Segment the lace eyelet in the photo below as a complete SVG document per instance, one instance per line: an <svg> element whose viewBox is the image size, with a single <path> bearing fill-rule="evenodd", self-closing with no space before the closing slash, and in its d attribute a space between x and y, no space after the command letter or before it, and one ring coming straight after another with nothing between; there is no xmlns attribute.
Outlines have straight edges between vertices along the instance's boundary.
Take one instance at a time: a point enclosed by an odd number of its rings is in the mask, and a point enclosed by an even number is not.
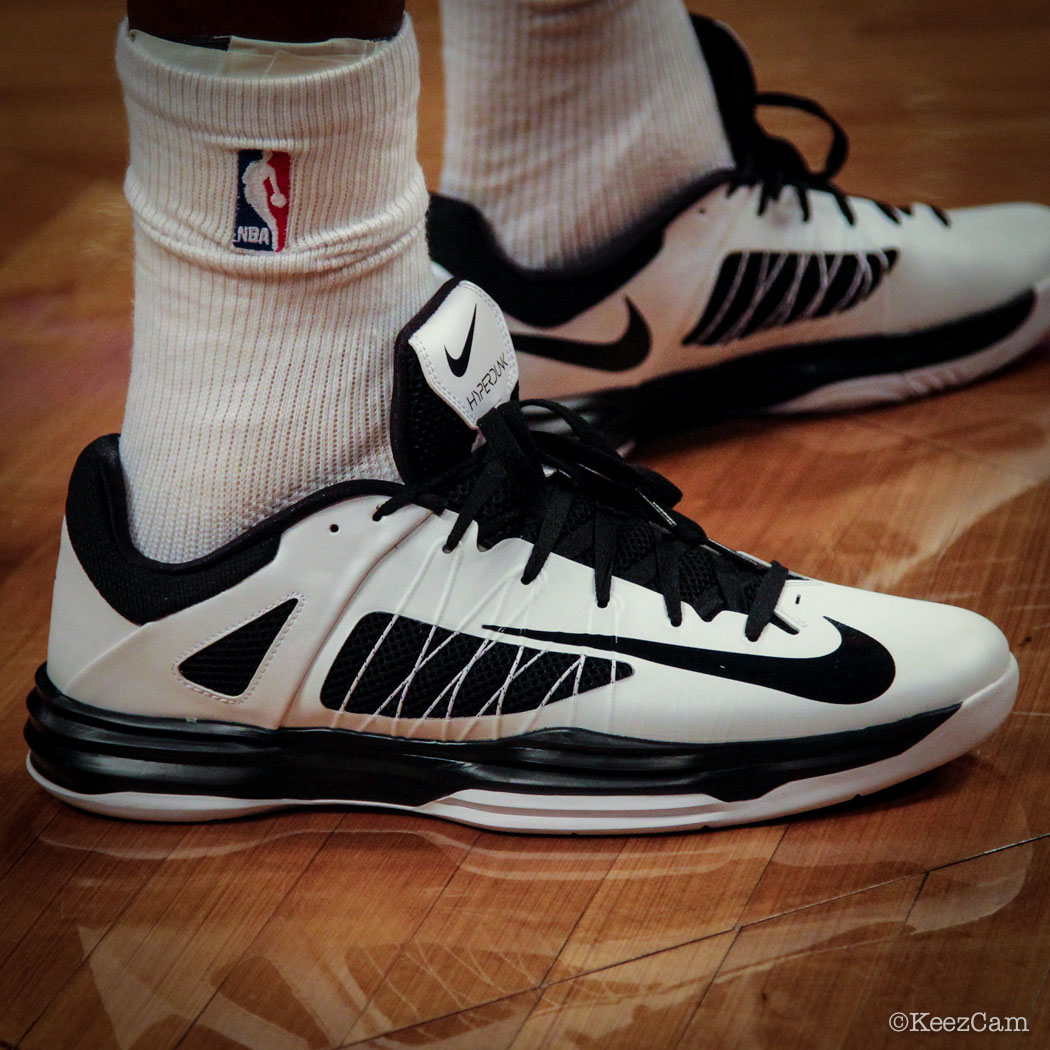
<svg viewBox="0 0 1050 1050"><path fill-rule="evenodd" d="M334 534L339 532L339 525L336 523L331 523L329 527L329 531Z"/></svg>

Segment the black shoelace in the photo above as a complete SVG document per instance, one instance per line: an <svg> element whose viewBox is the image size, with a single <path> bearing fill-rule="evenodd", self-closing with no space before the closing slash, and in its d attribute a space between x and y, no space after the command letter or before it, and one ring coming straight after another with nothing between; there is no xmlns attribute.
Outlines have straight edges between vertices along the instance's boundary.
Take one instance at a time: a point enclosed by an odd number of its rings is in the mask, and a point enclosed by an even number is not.
<svg viewBox="0 0 1050 1050"><path fill-rule="evenodd" d="M663 596L669 620L676 626L682 623L682 558L688 554L706 559L711 584L692 604L705 621L727 608L746 613L745 636L754 642L771 620L789 570L775 562L767 568L742 562L739 555L711 543L701 527L673 509L683 496L676 486L656 472L625 462L592 425L559 403L538 399L507 402L487 414L479 423L485 441L452 469L405 489L383 503L373 515L376 520L412 503L440 513L451 505L458 513L444 547L449 552L460 543L471 523L477 522L480 542L496 541L510 535L525 535L533 545L520 580L526 585L536 579L554 549L570 557L588 549L587 563L593 567L597 605L608 605L618 541L623 531L643 521L650 525L652 583ZM536 407L561 418L571 433L531 431L521 409Z"/></svg>
<svg viewBox="0 0 1050 1050"><path fill-rule="evenodd" d="M848 223L853 226L857 220L847 195L833 181L844 165L848 155L848 138L843 128L823 107L813 100L792 94L775 92L755 93L750 132L751 156L730 178L730 194L739 187L761 185L761 192L758 214L763 214L770 201L777 201L785 188L789 187L795 191L805 221L809 220L811 213L809 194L813 190L831 193ZM817 117L831 129L832 139L823 167L818 171L812 171L795 145L786 140L768 133L757 120L757 109L761 106L795 109ZM903 216L912 216L912 206L898 206L874 199L875 205L892 221L900 225ZM947 214L936 206L926 205L945 226L951 224Z"/></svg>

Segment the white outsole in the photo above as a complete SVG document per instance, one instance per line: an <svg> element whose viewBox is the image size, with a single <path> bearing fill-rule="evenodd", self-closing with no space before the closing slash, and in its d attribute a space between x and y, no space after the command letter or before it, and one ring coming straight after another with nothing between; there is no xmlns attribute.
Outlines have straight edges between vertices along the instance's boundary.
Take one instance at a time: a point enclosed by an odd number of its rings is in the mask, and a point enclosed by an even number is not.
<svg viewBox="0 0 1050 1050"><path fill-rule="evenodd" d="M1018 670L1014 657L1001 677L967 699L953 716L918 743L900 755L849 770L787 783L756 799L728 803L706 795L590 796L539 795L468 788L417 807L341 799L248 799L128 792L88 795L66 790L43 777L26 757L29 773L42 787L67 804L102 815L146 821L189 822L218 820L287 808L327 806L359 806L399 810L441 818L488 829L544 834L622 834L694 829L767 820L838 803L891 786L939 766L969 751L1001 724L1010 710L1017 690Z"/></svg>
<svg viewBox="0 0 1050 1050"><path fill-rule="evenodd" d="M769 414L842 411L911 400L970 383L1005 367L1038 345L1050 330L1050 277L1034 286L1036 300L1028 319L1009 336L988 348L969 355L938 364L902 372L860 377L827 385L798 397L764 409Z"/></svg>

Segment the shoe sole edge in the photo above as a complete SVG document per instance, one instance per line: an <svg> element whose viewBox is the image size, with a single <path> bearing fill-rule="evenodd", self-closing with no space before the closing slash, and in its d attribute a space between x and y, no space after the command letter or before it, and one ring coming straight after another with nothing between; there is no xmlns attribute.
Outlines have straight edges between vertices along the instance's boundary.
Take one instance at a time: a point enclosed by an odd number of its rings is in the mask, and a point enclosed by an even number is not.
<svg viewBox="0 0 1050 1050"><path fill-rule="evenodd" d="M945 362L904 371L859 377L827 385L806 394L769 407L765 411L771 414L786 414L845 411L912 400L969 384L1003 369L1039 345L1050 330L1050 278L1033 287L1034 301L1032 310L1021 326L992 346Z"/></svg>
<svg viewBox="0 0 1050 1050"><path fill-rule="evenodd" d="M939 725L905 750L874 762L783 783L756 797L729 801L698 793L560 794L467 787L415 805L367 798L251 798L216 795L148 792L133 790L85 793L57 784L34 765L32 752L26 757L27 769L36 782L55 797L75 807L106 816L145 821L184 822L213 821L290 808L338 806L387 809L435 817L486 829L539 834L610 834L643 833L753 823L831 805L874 792L917 776L969 751L995 729L1009 714L1017 688L1018 668L1013 656L1001 677L958 705Z"/></svg>

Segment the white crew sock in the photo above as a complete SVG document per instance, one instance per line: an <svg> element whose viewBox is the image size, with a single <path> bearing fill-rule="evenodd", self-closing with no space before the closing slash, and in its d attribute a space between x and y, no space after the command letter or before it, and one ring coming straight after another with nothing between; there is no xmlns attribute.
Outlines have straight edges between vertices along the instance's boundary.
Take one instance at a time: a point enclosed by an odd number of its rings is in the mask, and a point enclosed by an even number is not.
<svg viewBox="0 0 1050 1050"><path fill-rule="evenodd" d="M428 198L416 156L417 50L408 18L390 42L338 41L320 45L272 45L235 41L230 54L159 41L121 28L116 56L129 120L131 156L125 187L135 218L135 311L131 377L120 449L127 483L133 540L143 553L165 561L184 561L206 554L284 506L328 484L356 477L396 478L388 434L393 342L402 325L424 304L434 288L422 228Z"/></svg>
<svg viewBox="0 0 1050 1050"><path fill-rule="evenodd" d="M681 0L442 0L447 120L442 193L475 204L491 223L502 246L519 264L540 267L574 262L601 247L660 203L707 172L733 165L711 81Z"/></svg>

